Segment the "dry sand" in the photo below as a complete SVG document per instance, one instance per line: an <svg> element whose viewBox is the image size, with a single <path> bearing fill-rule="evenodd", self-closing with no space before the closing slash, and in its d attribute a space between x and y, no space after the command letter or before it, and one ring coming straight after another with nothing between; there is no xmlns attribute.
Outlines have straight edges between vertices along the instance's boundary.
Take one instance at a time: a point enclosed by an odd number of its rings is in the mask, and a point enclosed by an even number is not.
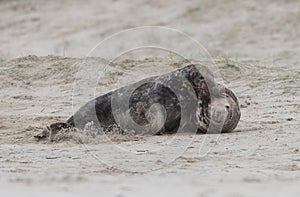
<svg viewBox="0 0 300 197"><path fill-rule="evenodd" d="M206 1L165 1L161 2L139 1L50 1L5 1L0 1L1 18L0 23L0 93L0 196L7 196L153 196L284 196L298 196L300 192L300 65L300 23L300 1L232 1L228 0ZM83 58L94 45L108 36L121 30L144 25L160 25L176 28L187 33L202 43L212 56L216 64L223 83L235 91L240 100L242 111L242 118L235 132L221 135L181 135L141 137L124 135L97 136L93 138L80 134L67 133L57 137L55 142L37 141L32 136L51 123L65 120L82 104L92 98L113 89L149 76L163 73L181 66L187 63L167 55L119 60L107 68L98 84L93 83L97 78L95 70L100 71L109 61L100 57ZM88 65L83 70L81 65Z"/></svg>

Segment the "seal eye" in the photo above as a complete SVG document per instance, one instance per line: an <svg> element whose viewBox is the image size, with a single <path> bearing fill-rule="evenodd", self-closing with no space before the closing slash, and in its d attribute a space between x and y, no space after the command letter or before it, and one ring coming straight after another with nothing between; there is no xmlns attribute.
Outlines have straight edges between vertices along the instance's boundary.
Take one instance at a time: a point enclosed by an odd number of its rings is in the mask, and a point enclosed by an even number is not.
<svg viewBox="0 0 300 197"><path fill-rule="evenodd" d="M225 108L229 110L230 108L230 106L229 105L225 105Z"/></svg>

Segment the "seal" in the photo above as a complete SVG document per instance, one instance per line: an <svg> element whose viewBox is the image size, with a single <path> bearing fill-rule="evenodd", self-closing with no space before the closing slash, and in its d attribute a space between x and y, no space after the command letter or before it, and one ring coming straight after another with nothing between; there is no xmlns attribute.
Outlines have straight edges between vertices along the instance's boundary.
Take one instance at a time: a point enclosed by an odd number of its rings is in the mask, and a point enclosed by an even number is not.
<svg viewBox="0 0 300 197"><path fill-rule="evenodd" d="M214 133L220 131L220 129L214 127L219 124L222 128L221 131L223 133L232 131L236 128L241 117L241 113L239 105L238 99L234 93L223 85L217 84L213 90L213 94L210 98L210 103L207 105L200 105L197 112L199 119L198 132L203 133L207 133L210 125L213 127L209 132Z"/></svg>
<svg viewBox="0 0 300 197"><path fill-rule="evenodd" d="M98 127L102 127L105 131L109 131L112 126L116 125L123 130L134 130L135 133L143 135L148 134L152 135L163 134L172 134L181 131L195 130L199 133L231 132L235 129L240 119L241 115L238 99L232 91L223 85L215 82L213 74L211 70L204 66L191 64L179 69L163 75L148 78L131 85L126 86L98 97L88 102L84 105L64 123L55 123L49 127L54 129L73 127L84 130L87 124L91 123Z"/></svg>

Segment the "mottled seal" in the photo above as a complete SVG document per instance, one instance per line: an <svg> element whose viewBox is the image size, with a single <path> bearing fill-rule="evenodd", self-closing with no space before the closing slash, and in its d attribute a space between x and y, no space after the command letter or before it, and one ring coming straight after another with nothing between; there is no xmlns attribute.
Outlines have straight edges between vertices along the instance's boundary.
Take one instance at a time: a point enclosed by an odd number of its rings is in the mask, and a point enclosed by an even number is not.
<svg viewBox="0 0 300 197"><path fill-rule="evenodd" d="M101 126L105 130L109 130L114 125L120 125L121 129L143 128L155 120L158 124L154 128L147 127L146 131L136 133L143 134L169 134L176 133L181 125L183 125L181 129L185 131L191 130L195 130L199 133L231 132L235 129L240 119L241 115L238 99L232 91L224 86L215 82L212 72L207 67L191 64L182 68L160 76L151 77L134 84L121 88L98 97L90 101L84 105L72 116L64 123L55 123L52 128L60 128L75 127L83 130L87 124L91 122L97 126Z"/></svg>

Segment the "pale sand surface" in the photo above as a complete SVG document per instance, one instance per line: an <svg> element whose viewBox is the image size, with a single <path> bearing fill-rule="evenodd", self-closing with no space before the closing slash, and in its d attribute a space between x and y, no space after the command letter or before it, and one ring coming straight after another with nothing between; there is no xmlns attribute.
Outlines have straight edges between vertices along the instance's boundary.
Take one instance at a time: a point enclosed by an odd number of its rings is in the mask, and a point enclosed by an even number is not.
<svg viewBox="0 0 300 197"><path fill-rule="evenodd" d="M258 196L298 196L300 192L300 65L300 47L300 2L296 1L201 1L190 1L186 2L168 1L157 3L146 1L79 1L69 1L0 1L1 18L0 23L0 81L0 196L154 196ZM167 55L120 60L109 66L98 84L93 83L97 80L94 70L101 71L108 61L99 57L83 58L99 41L121 30L144 25L160 25L175 28L187 33L202 43L212 56L224 83L233 90L239 98L242 109L242 118L235 133L216 135L194 135L156 136L146 137L110 135L109 140L103 135L92 139L80 134L64 134L54 142L44 141L37 142L32 136L51 123L65 120L81 105L93 97L135 81L172 70L186 63ZM81 65L89 65L82 69Z"/></svg>

